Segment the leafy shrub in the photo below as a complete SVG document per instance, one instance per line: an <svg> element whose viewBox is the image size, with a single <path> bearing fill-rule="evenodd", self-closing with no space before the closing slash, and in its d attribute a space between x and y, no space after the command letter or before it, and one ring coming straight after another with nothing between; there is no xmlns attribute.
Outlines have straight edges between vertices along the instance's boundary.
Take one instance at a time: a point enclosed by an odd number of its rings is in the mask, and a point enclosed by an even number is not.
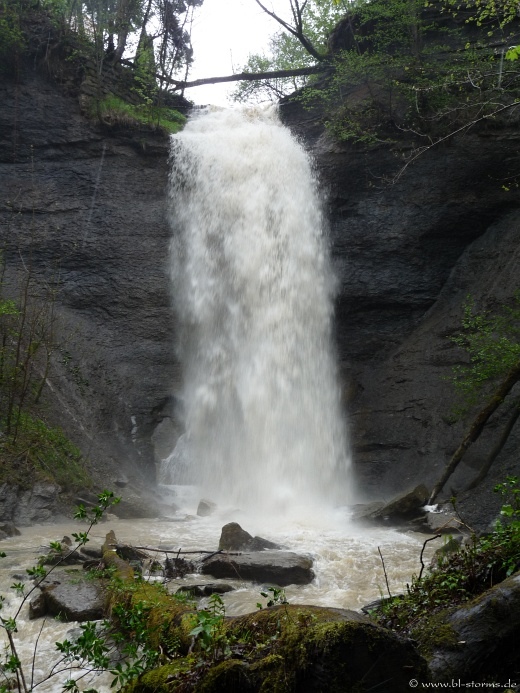
<svg viewBox="0 0 520 693"><path fill-rule="evenodd" d="M423 578L413 577L411 585L407 585L407 594L388 599L372 614L380 624L406 634L411 634L412 630L425 623L436 613L465 602L483 592L510 575L520 568L520 482L517 477L509 476L504 483L497 485L494 490L506 497L509 502L503 505L501 512L504 519L497 520L494 529L490 534L479 537L473 535L470 542L454 553L446 554L437 565Z"/></svg>
<svg viewBox="0 0 520 693"><path fill-rule="evenodd" d="M25 38L21 27L22 7L22 3L3 0L0 4L0 74L12 72L16 67L16 63L19 56L25 46Z"/></svg>

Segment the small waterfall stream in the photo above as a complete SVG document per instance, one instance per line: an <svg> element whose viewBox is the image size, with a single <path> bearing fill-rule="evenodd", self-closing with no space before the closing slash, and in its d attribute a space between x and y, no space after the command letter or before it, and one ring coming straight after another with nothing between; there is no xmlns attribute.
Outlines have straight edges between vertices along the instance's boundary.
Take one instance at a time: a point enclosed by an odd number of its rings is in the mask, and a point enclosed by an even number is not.
<svg viewBox="0 0 520 693"><path fill-rule="evenodd" d="M188 462L170 471L175 484L185 481L199 485L208 497L222 504L265 515L306 516L310 507L327 508L348 504L350 460L331 341L332 300L334 288L317 185L309 157L272 109L207 110L192 118L184 130L172 138L172 168L170 192L172 229L171 262L174 301L181 325L179 352L184 371L185 435L181 445ZM174 465L180 456L173 454L167 464Z"/></svg>

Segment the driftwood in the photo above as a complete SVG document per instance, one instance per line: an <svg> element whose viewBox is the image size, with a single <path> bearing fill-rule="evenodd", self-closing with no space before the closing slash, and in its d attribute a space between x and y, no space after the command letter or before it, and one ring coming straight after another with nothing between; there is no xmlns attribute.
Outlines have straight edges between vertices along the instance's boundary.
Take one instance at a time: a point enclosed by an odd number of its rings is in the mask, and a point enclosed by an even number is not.
<svg viewBox="0 0 520 693"><path fill-rule="evenodd" d="M203 561L217 554L222 552L222 550L211 551L205 550L196 550L184 551L181 549L173 550L169 550L161 548L128 545L124 544L109 544L116 550L128 548L138 550L162 553L169 554L184 555L205 554L209 554ZM241 555L242 552L231 553L225 552L229 555L234 555L236 556Z"/></svg>

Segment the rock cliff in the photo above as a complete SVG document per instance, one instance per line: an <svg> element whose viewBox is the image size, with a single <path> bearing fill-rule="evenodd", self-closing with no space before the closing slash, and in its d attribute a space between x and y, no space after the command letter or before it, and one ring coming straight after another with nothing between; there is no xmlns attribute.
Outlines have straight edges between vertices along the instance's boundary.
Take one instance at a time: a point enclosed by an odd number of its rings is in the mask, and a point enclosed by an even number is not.
<svg viewBox="0 0 520 693"><path fill-rule="evenodd" d="M26 267L41 281L58 280L57 370L50 380L50 418L65 427L91 458L95 469L114 475L120 466L152 481L154 475L151 436L179 376L173 351L173 324L167 275L167 258L170 232L164 215L168 169L168 137L148 131L103 130L92 125L81 115L77 95L68 95L46 75L26 68L17 83L5 82L0 85L0 113L1 241L7 264L7 280L14 284ZM110 483L110 477L98 479L100 484Z"/></svg>
<svg viewBox="0 0 520 693"><path fill-rule="evenodd" d="M448 338L461 328L462 306L470 294L479 306L498 307L518 289L520 222L518 191L506 185L518 172L515 159L519 141L516 121L473 130L429 150L404 169L410 143L374 146L334 143L319 123L321 113L305 110L297 103L288 101L281 106L284 120L307 144L314 155L327 200L333 260L339 283L336 308L337 346L346 389L345 394L361 488L370 495L390 494L421 481L429 485L437 479L460 441L469 422L453 424L450 414L454 398L454 388L448 381L452 366L463 361L463 353ZM484 488L464 495L463 515L469 523L485 524L498 510L501 500L488 492L494 481L519 470L516 454L519 433L512 434ZM453 491L460 492L477 472L504 425L501 415L494 417L481 440L467 454L442 497L449 498Z"/></svg>
<svg viewBox="0 0 520 693"><path fill-rule="evenodd" d="M517 289L520 233L519 191L502 189L505 181L518 174L518 130L516 121L473 130L423 154L391 184L384 181L400 170L405 145L371 147L333 142L320 125L320 115L289 101L281 106L283 120L300 136L312 152L326 196L334 267L338 280L335 333L360 489L367 496L389 495L408 486L435 481L462 436L464 426L448 422L453 393L445 378L462 356L446 337L459 329L465 295L500 303ZM27 65L17 81L0 83L0 244L5 250L9 280L12 284L29 263L42 282L59 273L59 338L64 346L50 385L49 417L64 426L91 459L101 485L110 484L122 468L132 478L154 484L156 455L166 453L165 438L173 439L178 428L174 395L181 378L174 351L175 324L170 305L167 261L170 232L166 218L166 190L168 171L168 138L159 134L104 128L89 123L81 113L76 94L69 94L48 75ZM481 443L469 452L452 484L458 491L473 476L500 430L501 416L492 421ZM462 505L468 522L486 523L496 513L500 500L478 489ZM493 480L519 469L516 454L519 436L513 434L495 466Z"/></svg>

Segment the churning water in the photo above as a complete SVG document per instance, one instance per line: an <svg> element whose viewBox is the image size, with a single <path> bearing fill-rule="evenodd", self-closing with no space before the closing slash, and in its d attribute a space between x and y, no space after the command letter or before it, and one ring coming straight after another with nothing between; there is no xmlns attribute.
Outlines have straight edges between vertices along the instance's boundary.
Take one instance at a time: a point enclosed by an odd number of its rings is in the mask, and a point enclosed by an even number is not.
<svg viewBox="0 0 520 693"><path fill-rule="evenodd" d="M170 471L175 482L199 484L207 496L223 505L247 508L249 512L290 516L307 515L310 507L332 507L348 504L350 459L331 344L332 300L334 285L328 259L322 211L312 166L306 151L280 122L275 109L207 110L191 119L184 131L172 138L172 168L170 192L172 230L171 267L175 304L181 326L179 351L184 370L183 394L186 433L182 442L187 462ZM168 463L175 466L180 454L173 454Z"/></svg>
<svg viewBox="0 0 520 693"><path fill-rule="evenodd" d="M267 538L283 544L300 553L309 553L314 561L315 580L310 585L288 586L285 590L290 604L312 604L356 609L386 593L386 583L378 548L384 557L389 587L394 595L405 590L405 584L421 567L419 557L424 536L403 534L384 528L358 529L351 525L347 531L339 522L336 528L319 528L319 517L309 517L308 523L280 523L280 527L268 529L244 523L244 528L254 533L261 532ZM109 693L112 677L106 673L99 675L58 665L60 658L54 642L78 637L78 624L61 622L51 618L30 621L26 605L18 618L18 632L14 634L18 653L24 663L28 677L34 676L35 690L45 693L61 693L63 681L70 677L77 678L80 691L93 687L101 693ZM95 527L91 535L91 543L100 546L108 530L113 528L119 541L152 548L216 551L222 525L227 519L222 516L200 518L193 516L196 506L195 496L172 520L116 520ZM1 548L8 556L0 561L0 595L7 597L1 613L5 618L15 613L21 601L9 586L23 578L26 569L35 564L39 555L45 552L41 546L75 531L85 531L86 527L73 521L67 524L29 527L22 530L22 536L2 541ZM236 579L224 580L236 589L224 595L227 615L236 615L255 611L258 602L266 603L259 593L267 587ZM171 581L168 586L173 592L183 585L217 581L209 576L189 575L184 578ZM53 668L62 670L62 675L46 680ZM151 554L164 561L165 554L159 550ZM5 632L0 630L0 648L5 642ZM428 561L433 549L431 541L427 547Z"/></svg>

